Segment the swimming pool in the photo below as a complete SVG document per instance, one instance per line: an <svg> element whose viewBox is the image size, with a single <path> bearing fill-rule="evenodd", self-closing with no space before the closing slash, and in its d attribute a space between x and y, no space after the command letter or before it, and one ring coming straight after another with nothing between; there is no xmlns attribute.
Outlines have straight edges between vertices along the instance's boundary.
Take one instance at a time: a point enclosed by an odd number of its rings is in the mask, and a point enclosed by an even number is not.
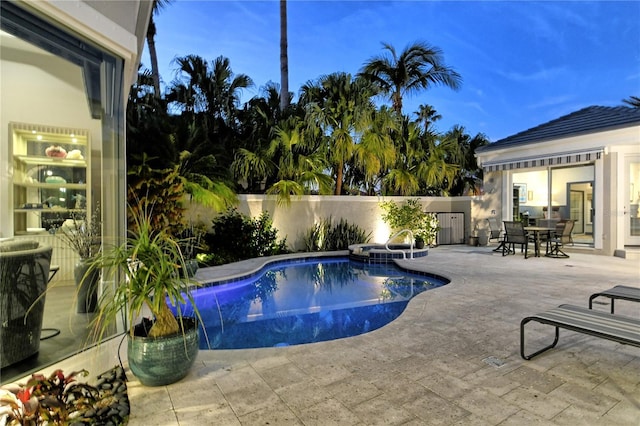
<svg viewBox="0 0 640 426"><path fill-rule="evenodd" d="M259 274L231 283L200 288L193 292L194 299L204 322L211 349L232 349L283 346L323 341L353 336L374 330L391 322L403 312L410 299L421 292L441 286L449 282L443 278L422 275L402 270L394 265L368 265L352 261L345 257L333 258L324 257L280 263L263 268ZM205 339L201 335L201 349L208 349Z"/></svg>

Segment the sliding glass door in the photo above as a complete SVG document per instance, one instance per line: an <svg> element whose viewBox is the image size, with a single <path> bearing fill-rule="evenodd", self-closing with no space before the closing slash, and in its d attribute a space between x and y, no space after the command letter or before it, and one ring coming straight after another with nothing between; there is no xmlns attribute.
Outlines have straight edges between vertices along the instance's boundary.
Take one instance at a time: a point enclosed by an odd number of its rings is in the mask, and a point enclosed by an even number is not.
<svg viewBox="0 0 640 426"><path fill-rule="evenodd" d="M625 245L640 245L640 156L628 156L625 161L625 176L626 188L624 213L625 229Z"/></svg>

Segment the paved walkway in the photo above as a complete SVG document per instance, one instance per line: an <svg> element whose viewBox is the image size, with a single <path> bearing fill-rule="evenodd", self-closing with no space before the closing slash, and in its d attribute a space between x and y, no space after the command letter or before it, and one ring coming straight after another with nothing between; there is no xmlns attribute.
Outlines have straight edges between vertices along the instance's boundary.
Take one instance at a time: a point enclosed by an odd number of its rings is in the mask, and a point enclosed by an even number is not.
<svg viewBox="0 0 640 426"><path fill-rule="evenodd" d="M523 317L567 302L586 306L589 294L619 284L640 286L640 267L637 261L571 252L570 259L531 258L526 260L520 254L504 257L487 247L446 246L432 249L426 258L414 261L419 269L440 273L453 281L448 285L416 296L398 320L378 330L354 338L281 348L201 351L189 376L176 384L158 388L144 388L134 379L128 384L132 411L129 425L531 425L640 425L640 349L562 330L558 347L526 362L519 357L519 322ZM531 345L542 345L552 337L552 328L531 329ZM619 300L615 312L640 318L638 305ZM608 310L608 306L598 304L597 309Z"/></svg>

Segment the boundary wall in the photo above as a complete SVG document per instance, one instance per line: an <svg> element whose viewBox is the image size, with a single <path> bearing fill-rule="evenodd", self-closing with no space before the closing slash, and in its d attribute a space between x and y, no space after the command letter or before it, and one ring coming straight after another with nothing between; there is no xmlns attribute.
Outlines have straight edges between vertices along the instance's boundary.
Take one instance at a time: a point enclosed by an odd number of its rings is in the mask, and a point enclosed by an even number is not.
<svg viewBox="0 0 640 426"><path fill-rule="evenodd" d="M442 197L358 196L325 196L315 195L292 197L290 205L278 205L275 196L256 194L239 194L238 211L254 218L259 216L264 211L268 212L278 233L278 238L285 238L290 249L295 251L304 249L303 234L316 223L330 217L336 222L343 218L350 224L355 224L367 232L371 232L371 242L384 244L391 234L388 225L382 221L383 210L380 206L381 202L387 201L402 202L407 199L418 198L426 212L443 213L464 213L465 221L465 242L472 233L475 227L479 230L484 228L484 215L478 218L474 218L474 211L481 211L481 196ZM203 207L191 205L186 213L192 221L210 226L216 213Z"/></svg>

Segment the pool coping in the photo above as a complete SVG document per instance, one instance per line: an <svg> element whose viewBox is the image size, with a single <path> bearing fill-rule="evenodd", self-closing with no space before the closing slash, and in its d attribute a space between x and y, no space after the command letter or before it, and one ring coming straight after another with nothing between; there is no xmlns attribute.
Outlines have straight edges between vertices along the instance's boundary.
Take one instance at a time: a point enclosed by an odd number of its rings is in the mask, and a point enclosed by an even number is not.
<svg viewBox="0 0 640 426"><path fill-rule="evenodd" d="M242 280L261 274L265 268L282 263L296 263L296 261L302 262L320 258L339 258L343 257L349 259L351 254L350 250L339 250L341 251L315 252L300 252L256 258L244 260L228 264L198 269L194 279L199 282L202 286L221 285L236 282ZM394 264L400 269L407 272L423 276L439 279L445 281L445 285L452 281L449 277L424 270L420 268L411 268L411 259L392 259Z"/></svg>

